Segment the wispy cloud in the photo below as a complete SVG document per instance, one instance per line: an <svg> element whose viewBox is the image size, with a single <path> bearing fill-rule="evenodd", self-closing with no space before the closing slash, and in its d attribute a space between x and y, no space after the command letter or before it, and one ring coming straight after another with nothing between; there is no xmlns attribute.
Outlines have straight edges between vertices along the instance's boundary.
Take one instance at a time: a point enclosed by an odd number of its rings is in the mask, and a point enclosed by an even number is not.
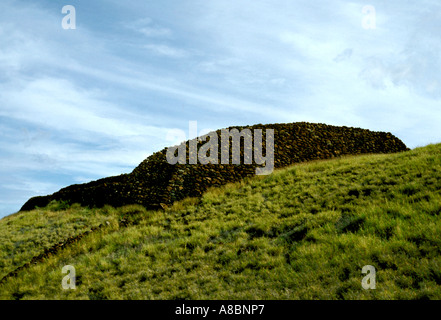
<svg viewBox="0 0 441 320"><path fill-rule="evenodd" d="M168 28L159 25L153 22L152 18L143 18L137 20L124 23L124 27L137 32L147 37L160 38L170 38L172 35L172 31Z"/></svg>
<svg viewBox="0 0 441 320"><path fill-rule="evenodd" d="M184 50L177 48L172 47L168 45L162 44L146 44L148 45L144 45L144 48L156 54L173 58L181 58L187 56L188 53Z"/></svg>

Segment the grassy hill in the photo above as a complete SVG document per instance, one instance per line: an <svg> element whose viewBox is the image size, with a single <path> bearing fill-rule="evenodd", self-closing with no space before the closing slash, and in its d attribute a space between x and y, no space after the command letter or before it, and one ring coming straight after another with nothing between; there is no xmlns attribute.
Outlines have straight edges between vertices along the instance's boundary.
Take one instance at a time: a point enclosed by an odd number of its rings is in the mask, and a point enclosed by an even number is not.
<svg viewBox="0 0 441 320"><path fill-rule="evenodd" d="M184 199L165 210L151 211L137 204L116 209L110 206L94 209L52 201L49 206L8 216L0 221L0 299L441 299L441 143L395 154L347 156L331 160L314 161L279 169L267 176L258 176L210 190L201 197ZM361 285L364 265L373 265L377 270L376 290L364 290ZM76 268L76 290L63 290L61 284L65 264Z"/></svg>

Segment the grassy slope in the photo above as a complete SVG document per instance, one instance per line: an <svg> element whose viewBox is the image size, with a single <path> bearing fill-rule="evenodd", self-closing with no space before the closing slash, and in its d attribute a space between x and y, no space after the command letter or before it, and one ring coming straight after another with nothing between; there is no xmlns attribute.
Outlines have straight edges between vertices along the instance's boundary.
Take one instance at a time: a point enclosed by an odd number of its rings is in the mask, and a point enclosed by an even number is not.
<svg viewBox="0 0 441 320"><path fill-rule="evenodd" d="M35 256L39 255L45 248L49 248L59 243L62 243L66 238L77 236L113 218L107 216L104 210L92 210L75 205L69 208L64 203L52 203L48 207L28 212L21 212L11 215L0 220L0 279L10 272L28 262Z"/></svg>
<svg viewBox="0 0 441 320"><path fill-rule="evenodd" d="M81 229L86 222L92 224L109 221L106 227L92 233L61 251L7 279L0 287L0 299L49 299L426 299L441 299L441 143L399 154L358 156L302 164L210 191L201 200L188 199L178 203L166 211L147 211L138 205L115 209L109 207L91 210L74 206L65 210L41 209L0 220L1 246L0 266L3 273L12 271L11 256L15 265L31 257L31 252L21 253L30 247L27 241L32 240L34 244L32 253L43 250L51 241L40 241L35 239L63 237L59 231ZM363 265L374 265L377 271L377 289L364 291L361 286ZM74 265L77 273L77 290L62 290L63 265ZM63 219L63 227L52 228L56 223L50 217ZM45 226L37 223L32 229L29 221L45 221L53 221ZM131 218L123 224L118 222L123 216ZM84 219L80 226L76 219Z"/></svg>

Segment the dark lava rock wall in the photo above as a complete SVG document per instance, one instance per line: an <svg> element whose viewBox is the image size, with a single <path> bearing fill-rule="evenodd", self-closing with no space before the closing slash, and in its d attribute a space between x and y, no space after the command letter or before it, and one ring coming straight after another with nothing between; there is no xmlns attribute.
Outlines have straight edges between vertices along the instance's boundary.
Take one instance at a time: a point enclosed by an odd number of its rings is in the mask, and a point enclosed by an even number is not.
<svg viewBox="0 0 441 320"><path fill-rule="evenodd" d="M20 210L23 211L45 206L52 200L59 200L91 207L100 207L107 204L116 207L128 204L140 204L150 209L162 207L189 196L201 196L209 187L223 185L229 182L234 182L255 174L257 165L254 161L250 164L244 164L244 148L241 142L241 164L221 164L221 130L217 130L219 147L218 152L219 164L189 164L189 141L187 141L186 164L168 164L166 157L167 148L155 153L147 158L129 174L105 178L84 184L73 185L62 189L52 195L35 197L27 201ZM393 153L409 150L403 142L390 133L369 131L365 129L299 122L298 123L258 125L243 127L231 127L227 129L261 129L263 136L263 152L265 156L266 135L267 129L274 129L274 167L279 168L306 161L332 158L341 156L371 153ZM198 148L206 143L198 141ZM232 154L230 141L230 161Z"/></svg>

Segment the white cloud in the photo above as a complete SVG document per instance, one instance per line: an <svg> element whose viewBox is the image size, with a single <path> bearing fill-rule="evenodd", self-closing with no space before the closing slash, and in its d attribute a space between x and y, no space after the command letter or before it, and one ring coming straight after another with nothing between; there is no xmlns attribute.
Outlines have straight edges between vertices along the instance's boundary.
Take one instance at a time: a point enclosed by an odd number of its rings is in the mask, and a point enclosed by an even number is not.
<svg viewBox="0 0 441 320"><path fill-rule="evenodd" d="M186 50L184 50L167 45L163 44L146 44L148 45L144 45L144 48L154 53L155 54L169 57L174 58L182 58L187 56L188 54Z"/></svg>
<svg viewBox="0 0 441 320"><path fill-rule="evenodd" d="M115 137L135 134L141 130L138 126L121 121L124 112L107 102L93 92L77 88L68 80L53 78L43 78L19 84L15 82L13 86L3 87L1 95L4 106L0 111L0 115L18 119L54 130L63 131L80 135L84 133L96 133Z"/></svg>
<svg viewBox="0 0 441 320"><path fill-rule="evenodd" d="M136 166L146 155L155 151L152 146L160 144L164 139L167 128L153 126L143 123L133 115L106 101L98 93L77 88L71 83L65 79L43 78L19 86L9 87L0 94L5 107L0 110L0 116L22 122L24 128L20 129L23 143L20 148L16 145L17 137L13 141L3 142L2 150L19 153L24 161L12 163L7 167L28 168L86 173L93 175L114 173L123 166L127 168ZM25 128L29 126L36 128L45 128L32 131Z"/></svg>
<svg viewBox="0 0 441 320"><path fill-rule="evenodd" d="M160 38L170 38L172 35L172 31L168 28L163 27L158 25L154 23L152 19L147 17L148 18L137 19L139 20L129 22L122 24L128 29L140 33L147 37Z"/></svg>
<svg viewBox="0 0 441 320"><path fill-rule="evenodd" d="M350 59L353 53L353 50L351 48L347 48L339 54L333 59L333 61L338 63L343 61L348 60Z"/></svg>

